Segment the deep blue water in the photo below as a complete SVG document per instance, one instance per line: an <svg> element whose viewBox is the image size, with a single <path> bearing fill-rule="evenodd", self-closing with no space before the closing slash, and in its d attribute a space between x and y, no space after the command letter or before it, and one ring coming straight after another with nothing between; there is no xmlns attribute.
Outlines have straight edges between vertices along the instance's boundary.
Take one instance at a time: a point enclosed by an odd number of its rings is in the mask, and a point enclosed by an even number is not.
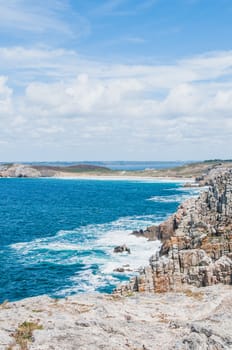
<svg viewBox="0 0 232 350"><path fill-rule="evenodd" d="M14 300L44 294L60 297L75 293L91 291L110 292L118 282L129 278L131 272L120 274L112 271L117 267L129 264L131 268L137 268L148 261L149 256L158 248L157 242L151 242L128 235L133 229L144 228L149 225L162 221L169 215L175 211L179 203L196 190L181 188L179 183L119 181L47 179L0 179L0 302L4 300ZM118 255L113 253L113 246L125 243L131 248L132 255L122 254Z"/></svg>

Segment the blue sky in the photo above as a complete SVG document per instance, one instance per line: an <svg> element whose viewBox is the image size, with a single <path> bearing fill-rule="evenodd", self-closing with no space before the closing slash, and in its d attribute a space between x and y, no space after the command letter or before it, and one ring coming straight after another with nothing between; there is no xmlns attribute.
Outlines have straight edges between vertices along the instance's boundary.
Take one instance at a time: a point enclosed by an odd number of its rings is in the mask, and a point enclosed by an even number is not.
<svg viewBox="0 0 232 350"><path fill-rule="evenodd" d="M23 45L27 46L43 44L58 48L62 47L67 49L76 50L83 55L99 59L119 60L124 63L126 61L143 63L149 60L153 63L162 61L171 62L176 59L207 51L230 50L231 46L230 34L231 28L232 4L230 0L116 0L79 0L61 1L51 0L50 2L42 0L35 1L29 0L1 0L0 4L3 9L1 16L1 46Z"/></svg>
<svg viewBox="0 0 232 350"><path fill-rule="evenodd" d="M0 160L117 160L121 159L136 160L157 160L231 158L232 112L232 50L231 46L232 24L232 0L49 0L0 0Z"/></svg>

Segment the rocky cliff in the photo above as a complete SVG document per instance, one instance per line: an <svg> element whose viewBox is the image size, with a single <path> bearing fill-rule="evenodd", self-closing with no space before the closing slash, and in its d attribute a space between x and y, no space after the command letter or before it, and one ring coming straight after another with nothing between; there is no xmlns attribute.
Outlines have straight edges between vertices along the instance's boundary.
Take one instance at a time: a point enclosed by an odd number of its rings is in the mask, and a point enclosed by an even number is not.
<svg viewBox="0 0 232 350"><path fill-rule="evenodd" d="M6 302L0 304L0 350L48 350L53 349L78 350L94 350L98 349L117 350L156 350L160 349L175 350L219 350L232 349L232 317L231 286L232 262L232 172L222 170L209 179L210 188L197 199L191 199L182 204L175 214L162 224L133 234L143 235L151 239L159 239L164 241L159 255L151 257L149 266L143 269L138 277L131 281L129 285L119 288L118 292L127 296L97 294L93 295L85 294L62 299L53 299L43 296L10 303ZM132 293L132 291L167 292L162 294L142 293ZM220 281L225 285L219 285Z"/></svg>
<svg viewBox="0 0 232 350"><path fill-rule="evenodd" d="M0 177L27 177L34 178L41 177L41 172L34 168L30 166L21 164L11 164L9 165L2 165L0 168Z"/></svg>
<svg viewBox="0 0 232 350"><path fill-rule="evenodd" d="M58 177L77 176L83 174L93 174L97 175L106 174L110 174L111 172L110 168L100 166L85 164L79 164L67 166L66 165L60 166L55 165L29 164L20 164L14 163L12 164L0 164L0 177L14 178L21 177L35 178L40 177Z"/></svg>
<svg viewBox="0 0 232 350"><path fill-rule="evenodd" d="M151 227L144 231L135 231L133 234L147 237L149 239L159 239L163 242L162 247L160 252L150 258L149 265L141 270L139 275L131 280L129 284L120 286L116 292L122 293L127 293L131 291L148 292L158 292L177 291L184 290L187 285L193 285L198 287L211 285L219 283L232 284L232 170L220 169L216 169L208 178L209 189L201 194L198 199L189 199L178 208L177 212L161 225Z"/></svg>

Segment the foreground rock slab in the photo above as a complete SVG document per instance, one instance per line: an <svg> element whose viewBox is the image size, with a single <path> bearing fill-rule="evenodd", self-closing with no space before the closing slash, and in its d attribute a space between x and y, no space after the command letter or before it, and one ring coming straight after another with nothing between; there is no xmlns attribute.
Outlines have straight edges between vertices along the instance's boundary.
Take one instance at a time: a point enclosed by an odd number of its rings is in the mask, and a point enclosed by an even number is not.
<svg viewBox="0 0 232 350"><path fill-rule="evenodd" d="M232 349L232 309L231 286L218 285L210 287L188 289L180 293L148 294L136 294L125 297L114 295L87 295L75 296L64 299L51 299L45 296L27 299L12 303L3 303L0 308L0 350L14 349L22 349L15 341L14 335L20 325L25 322L40 325L39 329L33 331L33 336L27 344L27 349L32 350L78 350L95 350L99 349L116 350L148 350L173 349L178 350L191 349L202 350L207 349L211 350Z"/></svg>

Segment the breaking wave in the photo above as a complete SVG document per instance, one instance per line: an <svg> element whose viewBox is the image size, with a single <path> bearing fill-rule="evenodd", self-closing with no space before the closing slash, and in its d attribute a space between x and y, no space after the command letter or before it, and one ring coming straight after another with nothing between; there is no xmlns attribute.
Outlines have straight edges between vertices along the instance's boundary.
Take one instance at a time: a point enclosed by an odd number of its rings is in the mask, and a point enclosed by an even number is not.
<svg viewBox="0 0 232 350"><path fill-rule="evenodd" d="M150 242L143 238L138 238L130 234L133 229L143 228L152 224L160 222L164 218L154 215L138 216L121 218L113 222L104 224L94 225L89 225L69 231L60 231L54 236L41 239L37 239L27 242L12 244L10 249L14 249L20 257L20 262L28 266L40 264L41 262L59 265L75 265L82 266L82 270L71 276L72 286L59 291L54 294L60 296L79 292L94 291L99 291L106 286L113 287L122 280L132 275L140 267L148 264L148 257L155 253L160 247L160 242ZM131 254L123 253L117 254L113 252L115 246L125 244L131 249ZM114 270L124 266L125 273L120 273Z"/></svg>

